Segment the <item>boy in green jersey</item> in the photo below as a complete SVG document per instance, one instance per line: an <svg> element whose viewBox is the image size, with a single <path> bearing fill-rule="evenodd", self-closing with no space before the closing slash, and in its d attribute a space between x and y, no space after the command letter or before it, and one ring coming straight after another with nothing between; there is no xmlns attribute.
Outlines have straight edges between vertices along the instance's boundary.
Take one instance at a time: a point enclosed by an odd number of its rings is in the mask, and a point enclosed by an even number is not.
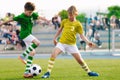
<svg viewBox="0 0 120 80"><path fill-rule="evenodd" d="M39 16L39 15L32 11L36 10L35 9L35 5L34 4L30 2L26 2L24 6L24 12L21 14L17 16L16 16L12 19L8 21L1 23L0 25L13 21L17 21L21 26L20 34L20 38L24 41L26 45L26 49L21 56L17 57L25 64L26 64L25 72L23 76L26 78L30 78L34 76L33 75L29 73L29 69L31 65L33 60L33 56L35 55L35 49L39 46L40 42L39 40L32 35L32 29L34 20L40 19L45 21L49 22L48 20L44 18ZM27 56L27 61L25 61L25 59Z"/></svg>
<svg viewBox="0 0 120 80"><path fill-rule="evenodd" d="M75 6L70 6L67 11L68 13L68 19L66 19L62 20L61 25L61 26L55 35L54 39L54 43L56 46L48 62L48 66L47 71L42 77L43 78L49 78L53 67L55 62L56 57L60 54L62 53L60 52L66 52L71 53L71 54L80 65L82 68L82 69L86 71L89 76L98 76L99 74L95 72L92 72L89 68L86 63L81 56L79 51L76 45L76 34L80 34L79 35L83 41L84 40L90 47L94 47L95 45L95 44L89 41L84 35L84 33L83 28L81 24L77 19L76 21L76 17L78 13L78 12ZM61 34L58 44L57 41L57 37Z"/></svg>

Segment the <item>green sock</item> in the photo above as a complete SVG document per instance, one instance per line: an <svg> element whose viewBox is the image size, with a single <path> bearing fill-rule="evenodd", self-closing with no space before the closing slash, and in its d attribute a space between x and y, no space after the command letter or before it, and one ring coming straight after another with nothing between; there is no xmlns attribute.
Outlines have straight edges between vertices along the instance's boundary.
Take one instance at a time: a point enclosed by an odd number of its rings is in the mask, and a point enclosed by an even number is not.
<svg viewBox="0 0 120 80"><path fill-rule="evenodd" d="M32 56L28 56L27 62L26 65L25 73L28 73L29 71L30 66L32 65L33 57Z"/></svg>
<svg viewBox="0 0 120 80"><path fill-rule="evenodd" d="M33 52L33 49L37 48L37 45L33 43L23 52L22 56L26 57L32 50Z"/></svg>

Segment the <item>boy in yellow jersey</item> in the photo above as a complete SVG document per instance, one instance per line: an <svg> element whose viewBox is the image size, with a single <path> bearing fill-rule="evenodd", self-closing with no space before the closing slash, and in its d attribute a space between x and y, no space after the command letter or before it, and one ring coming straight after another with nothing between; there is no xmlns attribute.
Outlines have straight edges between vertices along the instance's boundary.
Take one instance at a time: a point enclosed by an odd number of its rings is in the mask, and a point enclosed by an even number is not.
<svg viewBox="0 0 120 80"><path fill-rule="evenodd" d="M47 72L41 77L44 78L49 78L50 76L51 71L55 62L56 57L62 52L66 52L65 51L69 53L71 53L71 54L81 66L83 70L84 69L86 71L89 76L98 76L99 74L95 72L92 72L87 65L81 56L79 51L76 45L76 34L78 33L80 36L82 40L83 40L91 47L95 46L94 43L90 42L84 35L83 27L82 26L80 22L76 20L76 17L78 14L77 10L75 6L70 6L67 11L68 11L68 19L64 19L61 23L61 26L55 35L54 39L54 43L56 46L49 60ZM61 32L61 36L58 43L57 42L56 40L57 38L60 34Z"/></svg>

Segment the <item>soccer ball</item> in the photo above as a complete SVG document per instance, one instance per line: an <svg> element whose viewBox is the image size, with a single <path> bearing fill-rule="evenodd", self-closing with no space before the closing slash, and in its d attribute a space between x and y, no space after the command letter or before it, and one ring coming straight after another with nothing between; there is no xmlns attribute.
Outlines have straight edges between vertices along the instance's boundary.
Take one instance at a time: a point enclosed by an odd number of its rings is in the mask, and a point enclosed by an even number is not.
<svg viewBox="0 0 120 80"><path fill-rule="evenodd" d="M29 73L33 75L34 76L35 76L39 75L42 71L42 70L40 66L36 64L32 64L32 65L29 70Z"/></svg>

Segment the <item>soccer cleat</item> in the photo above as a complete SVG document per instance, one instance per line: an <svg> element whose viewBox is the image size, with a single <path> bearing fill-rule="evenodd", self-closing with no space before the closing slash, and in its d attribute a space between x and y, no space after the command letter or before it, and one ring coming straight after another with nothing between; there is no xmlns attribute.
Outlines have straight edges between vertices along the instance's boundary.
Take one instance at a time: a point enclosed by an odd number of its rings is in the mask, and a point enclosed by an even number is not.
<svg viewBox="0 0 120 80"><path fill-rule="evenodd" d="M89 72L88 75L91 76L99 76L99 74L95 72Z"/></svg>
<svg viewBox="0 0 120 80"><path fill-rule="evenodd" d="M18 58L22 63L26 64L28 62L26 62L24 57L22 56L18 56Z"/></svg>
<svg viewBox="0 0 120 80"><path fill-rule="evenodd" d="M26 73L22 76L25 78L33 78L33 75L29 73Z"/></svg>
<svg viewBox="0 0 120 80"><path fill-rule="evenodd" d="M41 78L49 78L50 76L50 72L46 72Z"/></svg>

